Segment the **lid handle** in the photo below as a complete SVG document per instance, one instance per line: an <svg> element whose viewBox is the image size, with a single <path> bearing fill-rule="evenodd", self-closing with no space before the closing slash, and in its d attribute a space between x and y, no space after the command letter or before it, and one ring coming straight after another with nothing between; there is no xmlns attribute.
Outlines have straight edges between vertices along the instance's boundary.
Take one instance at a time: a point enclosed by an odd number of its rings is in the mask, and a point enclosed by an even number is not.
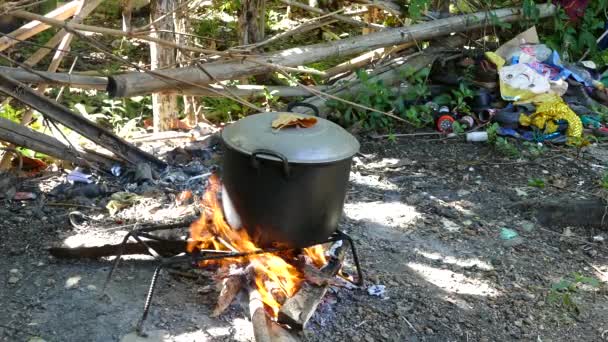
<svg viewBox="0 0 608 342"><path fill-rule="evenodd" d="M282 163L284 175L287 179L290 175L290 169L289 164L287 158L283 154L267 149L257 149L252 152L251 157L251 161L252 165L255 169L259 169L260 163L258 159L258 155L265 155L274 157L280 159Z"/></svg>
<svg viewBox="0 0 608 342"><path fill-rule="evenodd" d="M293 108L298 107L306 107L312 110L313 111L315 116L319 117L320 113L318 107L312 104L304 102L293 102L287 105L287 112L291 112Z"/></svg>

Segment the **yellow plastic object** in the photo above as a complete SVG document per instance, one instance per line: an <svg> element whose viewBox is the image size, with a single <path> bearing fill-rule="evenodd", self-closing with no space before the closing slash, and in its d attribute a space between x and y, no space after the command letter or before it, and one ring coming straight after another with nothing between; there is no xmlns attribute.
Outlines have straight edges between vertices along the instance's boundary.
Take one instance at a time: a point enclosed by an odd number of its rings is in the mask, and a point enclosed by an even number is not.
<svg viewBox="0 0 608 342"><path fill-rule="evenodd" d="M527 90L518 89L510 86L501 79L499 78L500 91L502 99L506 101L512 101L517 104L534 102L535 103L549 101L553 99L555 94L551 91L547 93L537 94ZM486 52L485 54L486 58L496 65L498 71L505 66L506 61L499 55L493 52Z"/></svg>
<svg viewBox="0 0 608 342"><path fill-rule="evenodd" d="M523 114L520 117L519 121L522 126L535 126L544 130L545 133L552 133L556 131L558 126L555 121L564 120L568 123L568 128L565 134L569 137L582 137L583 126L580 117L574 113L562 99L556 96L552 101L538 103L536 107L536 112L528 116Z"/></svg>

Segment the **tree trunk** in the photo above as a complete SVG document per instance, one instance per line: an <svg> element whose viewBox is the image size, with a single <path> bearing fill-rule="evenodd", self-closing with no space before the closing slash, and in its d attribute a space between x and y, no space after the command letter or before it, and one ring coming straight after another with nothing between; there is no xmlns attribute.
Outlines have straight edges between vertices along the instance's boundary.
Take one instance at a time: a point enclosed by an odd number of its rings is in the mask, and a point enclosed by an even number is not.
<svg viewBox="0 0 608 342"><path fill-rule="evenodd" d="M177 118L177 96L172 94L152 93L153 117L153 124L155 132L172 129ZM176 63L176 53L175 49L162 46L153 42L150 44L151 64L151 70L175 67ZM174 32L173 15L169 15L152 25L152 35L157 38L174 41L176 36L170 32ZM150 20L153 22L166 13L172 11L177 4L175 0L157 0L152 2ZM160 30L169 31L169 32L157 32Z"/></svg>
<svg viewBox="0 0 608 342"><path fill-rule="evenodd" d="M204 120L204 116L201 112L202 105L199 102L198 98L194 96L183 95L183 111L187 119L189 125L194 125L203 120ZM189 15L189 6L185 6L182 10L176 12L175 23L176 32L181 33L192 33L192 27ZM186 67L191 65L191 60L195 57L197 57L194 52L178 50L177 53L177 61L180 67ZM176 42L181 45L188 46L193 46L194 40L195 40L191 35L178 34L176 37ZM175 6L180 6L188 0L177 0L178 4Z"/></svg>
<svg viewBox="0 0 608 342"><path fill-rule="evenodd" d="M263 41L265 34L265 0L241 0L241 7L238 16L238 31L239 45L248 45ZM267 79L267 75L256 75L256 83L264 83ZM248 83L246 79L242 79L240 84L246 84ZM261 49L254 49L254 51L259 50Z"/></svg>
<svg viewBox="0 0 608 342"><path fill-rule="evenodd" d="M252 44L257 42L261 42L264 38L265 32L265 0L241 0L241 8L239 12L238 24L239 28L238 32L239 34L239 45L245 45Z"/></svg>

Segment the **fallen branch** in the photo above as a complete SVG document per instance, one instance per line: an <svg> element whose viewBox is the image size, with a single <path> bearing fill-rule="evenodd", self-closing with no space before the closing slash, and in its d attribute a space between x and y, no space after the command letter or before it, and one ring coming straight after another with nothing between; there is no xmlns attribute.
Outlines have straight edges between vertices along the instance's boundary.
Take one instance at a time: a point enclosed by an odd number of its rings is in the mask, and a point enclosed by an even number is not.
<svg viewBox="0 0 608 342"><path fill-rule="evenodd" d="M150 154L139 149L107 130L81 116L74 113L64 106L54 101L50 100L39 94L26 85L15 80L5 75L0 74L0 91L34 108L50 119L56 121L73 130L110 151L128 162L133 164L144 163L149 163L155 167L162 167L166 164Z"/></svg>
<svg viewBox="0 0 608 342"><path fill-rule="evenodd" d="M184 81L200 84L210 84L215 79L220 81L240 78L246 76L265 73L271 70L268 66L262 65L259 62L292 67L311 63L331 57L349 56L376 48L423 40L456 32L472 30L489 24L491 14L498 20L505 22L511 22L521 19L523 15L521 8L510 8L487 12L483 12L441 19L410 26L384 30L365 35L328 43L317 44L284 50L261 56L252 56L239 60L220 61L205 63L205 73L195 67L177 68L158 71L158 74L169 76L175 80L165 79L159 79L153 75L137 72L118 75L110 77L107 90L112 97L127 97L164 91L182 86ZM548 4L537 6L540 19L555 14L555 6Z"/></svg>
<svg viewBox="0 0 608 342"><path fill-rule="evenodd" d="M24 25L20 28L1 38L0 39L0 52L14 45L23 40L25 40L51 27L51 25L45 24L43 21L34 19L29 19L34 20ZM48 13L44 16L39 16L39 17L50 20L64 20L72 16L77 10L83 2L74 0ZM10 13L13 15L21 10Z"/></svg>
<svg viewBox="0 0 608 342"><path fill-rule="evenodd" d="M6 119L0 117L0 140L8 142L16 146L24 147L34 151L40 152L55 158L72 162L77 165L89 167L91 163L100 165L103 170L110 170L115 161L109 158L81 151L75 151L58 140L43 133L37 132Z"/></svg>

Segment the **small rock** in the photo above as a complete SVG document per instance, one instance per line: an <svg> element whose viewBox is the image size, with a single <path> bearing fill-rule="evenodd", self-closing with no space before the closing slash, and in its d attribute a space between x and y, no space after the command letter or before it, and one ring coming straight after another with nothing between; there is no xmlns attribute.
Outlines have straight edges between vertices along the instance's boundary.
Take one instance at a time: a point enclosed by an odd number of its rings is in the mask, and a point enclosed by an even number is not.
<svg viewBox="0 0 608 342"><path fill-rule="evenodd" d="M15 276L11 276L10 278L9 276L8 283L11 284L17 284L15 283L19 282L20 278Z"/></svg>
<svg viewBox="0 0 608 342"><path fill-rule="evenodd" d="M13 221L20 223L22 223L26 221L26 219L24 217L16 216L14 218L13 216Z"/></svg>
<svg viewBox="0 0 608 342"><path fill-rule="evenodd" d="M471 192L467 190L461 189L457 191L457 196L462 197L464 197L470 194Z"/></svg>
<svg viewBox="0 0 608 342"><path fill-rule="evenodd" d="M364 338L366 342L375 342L375 340L370 334L366 334Z"/></svg>
<svg viewBox="0 0 608 342"><path fill-rule="evenodd" d="M65 283L65 288L68 289L73 289L77 287L78 287L81 277L79 276L74 276L68 278Z"/></svg>
<svg viewBox="0 0 608 342"><path fill-rule="evenodd" d="M19 273L19 269L12 269L8 272L11 274L17 274Z"/></svg>
<svg viewBox="0 0 608 342"><path fill-rule="evenodd" d="M97 287L96 286L91 284L92 285L87 285L86 289L90 291L96 291L97 289Z"/></svg>
<svg viewBox="0 0 608 342"><path fill-rule="evenodd" d="M456 232L460 230L460 226L452 221L446 218L442 218L441 222L443 226L443 228L450 232Z"/></svg>
<svg viewBox="0 0 608 342"><path fill-rule="evenodd" d="M514 325L520 328L523 326L523 321L521 320L516 320L514 323Z"/></svg>

